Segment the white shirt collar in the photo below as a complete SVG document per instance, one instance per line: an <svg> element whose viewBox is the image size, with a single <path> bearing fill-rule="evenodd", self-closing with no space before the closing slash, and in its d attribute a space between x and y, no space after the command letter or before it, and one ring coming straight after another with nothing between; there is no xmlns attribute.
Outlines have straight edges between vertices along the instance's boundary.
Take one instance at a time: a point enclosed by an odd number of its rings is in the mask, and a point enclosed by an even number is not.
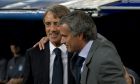
<svg viewBox="0 0 140 84"><path fill-rule="evenodd" d="M80 50L79 56L86 58L87 58L89 51L93 42L93 40L90 40L84 47L81 51Z"/></svg>
<svg viewBox="0 0 140 84"><path fill-rule="evenodd" d="M62 52L62 53L66 53L67 50L65 45L63 44L58 47ZM56 48L49 40L50 48L50 54L51 56L54 52L52 51Z"/></svg>

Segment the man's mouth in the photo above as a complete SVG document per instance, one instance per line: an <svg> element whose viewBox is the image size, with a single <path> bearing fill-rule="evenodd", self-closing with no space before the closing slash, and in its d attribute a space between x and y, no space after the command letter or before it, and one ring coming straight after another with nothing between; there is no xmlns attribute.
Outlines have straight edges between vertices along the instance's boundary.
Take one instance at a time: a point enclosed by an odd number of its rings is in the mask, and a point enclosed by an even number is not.
<svg viewBox="0 0 140 84"><path fill-rule="evenodd" d="M50 35L50 36L54 38L58 36L59 34L59 32L52 32L48 34Z"/></svg>

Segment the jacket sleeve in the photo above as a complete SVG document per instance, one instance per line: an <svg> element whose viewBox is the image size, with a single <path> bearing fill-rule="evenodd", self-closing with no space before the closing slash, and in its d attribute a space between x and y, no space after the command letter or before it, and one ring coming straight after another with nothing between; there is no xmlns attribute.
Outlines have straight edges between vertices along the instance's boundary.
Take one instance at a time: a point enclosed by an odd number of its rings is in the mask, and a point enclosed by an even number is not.
<svg viewBox="0 0 140 84"><path fill-rule="evenodd" d="M31 67L31 59L30 52L31 51L27 50L25 56L26 61L25 59L24 71L23 74L24 72L23 79L23 84L33 84L33 79Z"/></svg>
<svg viewBox="0 0 140 84"><path fill-rule="evenodd" d="M123 67L123 62L122 64L121 59L118 54L116 50L112 48L105 46L101 48L104 50L100 50L104 52L102 55L102 58L100 58L100 63L99 76L100 84L127 84L125 79L124 77L125 71Z"/></svg>

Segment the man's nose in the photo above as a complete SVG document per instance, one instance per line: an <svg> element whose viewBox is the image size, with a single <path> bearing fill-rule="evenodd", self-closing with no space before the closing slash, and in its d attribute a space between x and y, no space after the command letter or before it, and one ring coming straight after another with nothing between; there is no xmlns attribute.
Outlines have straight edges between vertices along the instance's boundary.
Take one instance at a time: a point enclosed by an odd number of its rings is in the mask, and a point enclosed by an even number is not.
<svg viewBox="0 0 140 84"><path fill-rule="evenodd" d="M57 30L58 29L57 26L53 25L52 25L48 28L51 30Z"/></svg>
<svg viewBox="0 0 140 84"><path fill-rule="evenodd" d="M63 36L61 39L61 44L65 44L65 40Z"/></svg>

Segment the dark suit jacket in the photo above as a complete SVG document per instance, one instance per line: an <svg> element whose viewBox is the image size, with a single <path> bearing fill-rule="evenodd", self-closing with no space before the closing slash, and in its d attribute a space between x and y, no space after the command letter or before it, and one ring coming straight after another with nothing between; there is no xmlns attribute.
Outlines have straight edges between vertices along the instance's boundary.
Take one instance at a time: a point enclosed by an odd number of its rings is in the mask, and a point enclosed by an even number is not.
<svg viewBox="0 0 140 84"><path fill-rule="evenodd" d="M81 84L126 84L126 82L124 78L124 74L125 74L124 70L123 65L119 56L113 44L107 40L107 39L100 35L97 36L99 37L95 40L94 41L91 47L88 55L85 61L84 67L83 68L83 72L81 74Z"/></svg>
<svg viewBox="0 0 140 84"><path fill-rule="evenodd" d="M40 51L38 47L29 49L26 54L26 55L27 59L26 57L25 71L24 80L24 84L49 84L49 72L50 58L50 54L49 43L47 43L45 49L46 50L42 50ZM68 56L68 74L69 78L68 80L68 84L74 84L73 78L69 69L69 62L70 56Z"/></svg>

